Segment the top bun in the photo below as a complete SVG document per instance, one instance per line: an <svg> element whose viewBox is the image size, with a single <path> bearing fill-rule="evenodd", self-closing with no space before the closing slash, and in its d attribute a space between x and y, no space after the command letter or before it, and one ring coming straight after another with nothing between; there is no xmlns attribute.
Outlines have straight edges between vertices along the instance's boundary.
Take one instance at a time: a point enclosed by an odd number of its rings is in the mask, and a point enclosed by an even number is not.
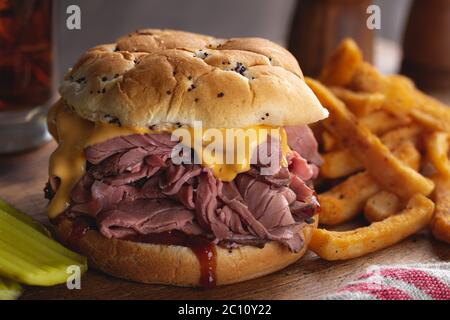
<svg viewBox="0 0 450 320"><path fill-rule="evenodd" d="M66 105L75 110L81 117L96 122L119 122L122 126L143 128L162 124L166 125L179 124L192 126L194 121L201 121L204 128L241 128L256 125L282 126L308 124L325 118L328 113L305 83L301 70L296 60L287 50L268 40L257 38L234 38L226 40L197 34L170 30L144 29L118 39L116 43L97 46L84 53L73 68L68 72L60 89L61 96Z"/></svg>

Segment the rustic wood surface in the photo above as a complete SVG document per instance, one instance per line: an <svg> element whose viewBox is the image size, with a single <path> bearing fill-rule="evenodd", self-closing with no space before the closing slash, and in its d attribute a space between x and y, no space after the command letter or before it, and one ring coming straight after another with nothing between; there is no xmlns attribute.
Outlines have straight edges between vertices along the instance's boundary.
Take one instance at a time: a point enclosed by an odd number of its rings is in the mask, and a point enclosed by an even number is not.
<svg viewBox="0 0 450 320"><path fill-rule="evenodd" d="M448 245L433 240L429 234L423 233L414 236L392 247L365 257L341 262L332 262L322 261L310 251L303 259L283 270L268 276L239 284L207 290L186 288L180 288L156 285L145 285L116 279L91 269L82 279L82 290L69 290L63 285L49 288L37 287L27 287L22 299L316 299L334 291L363 271L371 264L384 264L438 261L450 261L450 249ZM46 201L43 197L43 187L47 178L48 157L55 147L55 143L51 142L38 149L25 153L0 157L0 197L8 201L17 207L23 210L42 222L47 223L45 211Z"/></svg>

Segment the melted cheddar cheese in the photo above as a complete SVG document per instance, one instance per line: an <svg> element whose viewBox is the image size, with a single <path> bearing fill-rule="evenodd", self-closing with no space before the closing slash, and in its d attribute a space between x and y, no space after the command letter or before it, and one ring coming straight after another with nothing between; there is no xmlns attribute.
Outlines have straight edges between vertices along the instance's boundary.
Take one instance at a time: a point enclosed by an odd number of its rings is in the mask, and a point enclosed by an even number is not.
<svg viewBox="0 0 450 320"><path fill-rule="evenodd" d="M48 214L50 218L54 218L69 206L71 190L84 174L86 162L83 149L91 145L103 142L116 137L134 134L157 133L162 132L148 129L119 127L115 125L91 122L80 117L66 108L63 104L59 102L50 112L49 119L49 129L52 134L59 144L57 148L50 157L49 177L58 177L60 181L59 186L53 198L49 203ZM201 138L199 143L193 140L189 144L197 154L202 154L201 161L202 166L210 168L215 177L223 181L232 181L240 173L248 171L251 165L250 156L256 148L262 141L259 134L252 136L249 130L259 133L262 128L273 134L275 132L281 143L282 159L281 166L287 166L286 156L290 151L287 142L285 129L266 126L254 126L239 130L245 134L244 152L238 156L233 154L234 164L226 164L226 138L223 142L223 148L211 150L208 146L212 141L210 136L200 133ZM196 128L184 128L189 131L192 137L199 133L195 132ZM226 137L225 129L217 129ZM176 136L176 130L164 130L164 132L173 132ZM230 143L236 144L235 140Z"/></svg>
<svg viewBox="0 0 450 320"><path fill-rule="evenodd" d="M268 135L275 137L279 140L282 153L281 166L287 166L286 156L290 151L288 146L286 133L284 129L268 126L258 125L246 128L232 129L200 129L191 127L182 129L192 140L185 144L194 150L197 155L201 155L200 162L202 166L210 168L215 177L223 181L231 181L235 178L237 174L250 170L251 162L251 158L256 148L267 140ZM177 135L178 128L171 133L179 138L184 143L183 135ZM221 137L220 141L215 141L215 137ZM229 153L230 149L234 152ZM239 149L239 141L241 144Z"/></svg>

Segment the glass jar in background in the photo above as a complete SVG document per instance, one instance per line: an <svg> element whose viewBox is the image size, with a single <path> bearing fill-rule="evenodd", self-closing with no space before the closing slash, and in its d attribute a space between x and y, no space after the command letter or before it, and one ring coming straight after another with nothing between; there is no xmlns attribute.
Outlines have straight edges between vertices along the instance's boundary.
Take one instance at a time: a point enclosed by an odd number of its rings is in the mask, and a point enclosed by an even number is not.
<svg viewBox="0 0 450 320"><path fill-rule="evenodd" d="M305 75L316 77L320 74L323 66L335 49L344 38L349 37L354 39L363 52L366 61L372 61L373 51L373 47L374 31L367 28L367 8L374 1L368 0L297 0L297 4L293 18L289 38L289 49L300 62L302 70Z"/></svg>
<svg viewBox="0 0 450 320"><path fill-rule="evenodd" d="M47 131L45 118L48 108L54 97L54 90L52 74L53 59L52 32L52 0L0 0L0 153L5 153L21 151L39 146L50 138Z"/></svg>
<svg viewBox="0 0 450 320"><path fill-rule="evenodd" d="M402 73L413 79L418 87L424 90L433 92L433 94L441 92L447 92L450 88L450 1L446 0L414 0L412 4L409 19L407 24L403 42L403 52Z"/></svg>

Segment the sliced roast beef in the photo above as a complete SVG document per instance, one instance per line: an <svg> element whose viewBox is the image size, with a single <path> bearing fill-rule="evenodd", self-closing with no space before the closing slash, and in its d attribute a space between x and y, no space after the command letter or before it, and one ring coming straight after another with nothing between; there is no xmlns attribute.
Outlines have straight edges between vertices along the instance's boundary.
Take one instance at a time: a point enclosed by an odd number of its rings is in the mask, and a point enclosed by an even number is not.
<svg viewBox="0 0 450 320"><path fill-rule="evenodd" d="M141 147L145 149L147 155L170 155L172 148L179 142L171 140L171 134L148 134L140 135L136 134L133 135L115 138L102 143L92 145L86 149L85 154L87 161L93 164L98 164L107 158L117 153L128 152Z"/></svg>
<svg viewBox="0 0 450 320"><path fill-rule="evenodd" d="M120 238L134 233L139 234L159 233L174 230L178 230L182 231L188 225L190 234L195 230L201 234L201 229L197 226L196 228L191 225L194 224L194 215L192 211L187 209L182 205L167 199L154 200L148 199L141 199L139 200L122 202L110 209L103 212L99 215L98 220L102 234L109 238L118 237ZM125 234L124 230L129 230Z"/></svg>
<svg viewBox="0 0 450 320"><path fill-rule="evenodd" d="M97 180L90 186L90 191L88 195L85 195L84 201L78 203L73 196L79 196L78 192L79 186L77 186L73 189L72 196L73 205L72 210L88 214L95 218L100 212L110 209L122 201L133 201L142 198L142 194L139 189L129 185L115 186L110 185Z"/></svg>
<svg viewBox="0 0 450 320"><path fill-rule="evenodd" d="M285 226L295 224L289 209L289 204L286 198L277 189L273 189L267 184L256 180L249 175L241 174L236 179L236 183L244 202L255 217L260 222L269 230L278 226Z"/></svg>
<svg viewBox="0 0 450 320"><path fill-rule="evenodd" d="M288 168L284 167L282 167L278 172L273 175L259 175L259 178L263 180L265 182L277 187L286 186L290 185L290 181L291 175Z"/></svg>
<svg viewBox="0 0 450 320"><path fill-rule="evenodd" d="M322 164L322 159L319 153L318 148L318 144L311 129L306 124L301 126L288 126L284 128L286 132L288 140L288 144L290 148L300 154L302 158L306 159L309 162L319 166Z"/></svg>
<svg viewBox="0 0 450 320"><path fill-rule="evenodd" d="M289 165L289 171L304 181L312 180L310 179L314 178L315 171L312 168L316 165L309 165L305 159L299 155L296 151L292 151L287 157L287 158Z"/></svg>
<svg viewBox="0 0 450 320"><path fill-rule="evenodd" d="M193 186L188 184L189 185L183 185L175 195L175 199L176 199L180 202L187 208L192 210L195 209L194 198L194 190Z"/></svg>
<svg viewBox="0 0 450 320"><path fill-rule="evenodd" d="M287 156L289 167L277 167L268 175L264 175L262 169L267 168L267 164L257 162L248 172L240 174L231 182L223 182L214 177L211 170L198 165L184 164L174 164L170 158L172 149L176 144L168 134L157 134L135 135L116 138L88 147L85 152L89 167L85 175L72 190L70 211L79 214L87 214L96 219L100 232L107 237L127 239L132 236L158 233L175 230L191 235L202 235L221 245L232 247L240 244L261 245L268 241L278 241L296 253L302 248L303 242L299 234L305 220L314 214L318 205L313 192L306 182L315 176L315 166L320 160L316 153L314 141L309 141L311 132L304 128L291 128L288 134L293 140L291 147L296 150ZM282 158L278 141L269 138L263 147Z"/></svg>
<svg viewBox="0 0 450 320"><path fill-rule="evenodd" d="M213 233L215 237L219 240L227 239L231 235L231 231L227 225L220 219L217 213L218 203L218 197L221 192L221 181L215 178L209 169L207 171L201 174L198 179L198 186L195 201L195 208L197 219L200 225L207 230Z"/></svg>
<svg viewBox="0 0 450 320"><path fill-rule="evenodd" d="M177 165L170 163L166 171L165 180L160 186L164 194L169 195L173 195L178 193L183 185L189 183L191 179L197 176L202 172L202 168L198 165L191 165L193 164L185 165Z"/></svg>
<svg viewBox="0 0 450 320"><path fill-rule="evenodd" d="M240 175L236 180L237 188L234 182L224 184L222 198L226 204L223 208L221 212L229 215L228 220L232 222L234 226L240 226L233 218L233 213L240 217L243 222L247 225L249 233L242 231L242 226L238 235L246 235L245 239L253 241L257 239L264 239L276 241L284 244L291 250L295 252L299 250L302 246L302 240L298 234L301 223L294 220L289 210L289 201L293 201L291 192L286 192L287 188L275 189L271 189L270 185L266 184L255 179L248 175ZM238 236L233 235L230 239L240 238L242 243L243 238ZM261 202L256 202L257 198ZM285 197L288 196L289 200Z"/></svg>

